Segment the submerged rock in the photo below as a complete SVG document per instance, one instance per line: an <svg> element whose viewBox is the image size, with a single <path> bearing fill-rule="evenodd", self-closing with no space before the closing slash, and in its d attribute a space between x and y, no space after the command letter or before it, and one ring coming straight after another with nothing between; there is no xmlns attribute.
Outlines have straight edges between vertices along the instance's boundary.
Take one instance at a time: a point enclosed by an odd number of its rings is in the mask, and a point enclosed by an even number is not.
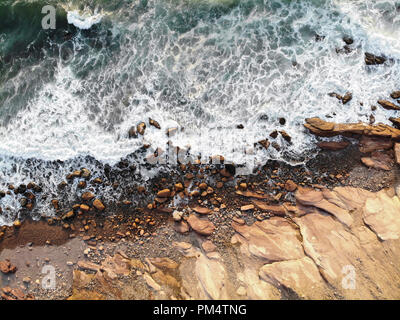
<svg viewBox="0 0 400 320"><path fill-rule="evenodd" d="M380 65L385 63L387 59L385 57L381 56L377 56L366 52L365 55L365 63L368 65Z"/></svg>

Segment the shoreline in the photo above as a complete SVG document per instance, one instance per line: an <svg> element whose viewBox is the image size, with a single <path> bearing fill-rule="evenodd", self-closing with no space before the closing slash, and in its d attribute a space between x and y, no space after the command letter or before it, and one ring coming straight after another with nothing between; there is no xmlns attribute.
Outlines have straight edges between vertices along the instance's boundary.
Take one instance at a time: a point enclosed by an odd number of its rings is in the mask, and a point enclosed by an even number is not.
<svg viewBox="0 0 400 320"><path fill-rule="evenodd" d="M0 287L11 287L24 288L24 292L40 299L51 299L82 298L86 299L107 298L98 283L94 292L76 289L77 277L89 277L98 271L99 266L106 261L111 264L116 263L113 259L147 261L156 257L169 259L167 264L183 263L185 255L199 250L210 250L211 257L217 251L222 258L232 263L238 235L241 226L253 227L261 223L269 223L276 220L292 223L299 217L313 213L312 204L306 205L299 203L303 190L314 190L318 192L325 190L364 190L369 194L380 194L381 190L396 190L399 180L398 165L394 164L391 170L380 170L367 167L361 160L367 153L362 153L367 145L371 152L382 149L387 150L387 138L368 138L368 134L358 136L362 144L349 144L342 150L323 150L305 166L290 166L280 161L269 161L253 175L235 177L231 174L232 168L217 167L208 165L188 165L171 175L164 173L153 179L151 184L140 190L149 201L146 206L140 207L131 202L122 201L118 204L103 203L101 195L86 192L86 197L68 208L59 208L60 217L33 221L28 219L11 227L0 227L0 261L9 258L20 270L6 280L4 274ZM54 264L59 268L63 285L56 292L40 289L39 265ZM137 299L147 299L156 298L151 292L160 297L160 285L152 278L145 277L145 285L137 279L147 273L139 268L136 273L135 284L138 280L142 289L132 296ZM27 267L33 261L23 263L18 252L40 252L44 250L48 256L34 268ZM274 297L289 298L303 298L284 289L278 294L271 281L267 283ZM122 292L126 289L130 280L117 281ZM183 242L191 245L190 249L179 249ZM57 248L67 248L65 255L57 253ZM181 292L169 297L186 298ZM125 271L119 276L132 276L131 272ZM125 298L112 293L108 298ZM3 299L15 297L3 293ZM341 146L336 142L327 147Z"/></svg>

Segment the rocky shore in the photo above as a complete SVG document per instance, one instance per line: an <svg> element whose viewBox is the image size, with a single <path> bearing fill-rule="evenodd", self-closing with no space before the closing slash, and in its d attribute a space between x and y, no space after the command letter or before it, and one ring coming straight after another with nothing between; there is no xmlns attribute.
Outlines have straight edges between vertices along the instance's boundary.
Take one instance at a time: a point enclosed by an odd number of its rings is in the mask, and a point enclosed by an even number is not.
<svg viewBox="0 0 400 320"><path fill-rule="evenodd" d="M220 162L179 164L175 170L162 171L146 185L137 180L125 187L117 201L108 201L96 186L108 185L119 191L118 178L134 180L131 164L123 159L119 164L119 174L95 175L86 168L73 170L60 185L60 190L73 183L79 192L72 204L53 194L45 196L56 213L54 217L42 218L37 221L16 219L12 226L0 226L0 295L5 300L27 299L399 299L400 272L396 267L400 262L400 129L383 124L365 123L343 124L325 121L319 118L309 118L304 125L309 132L318 137L319 154L305 165L291 166L279 161L269 161L250 175L236 175L237 167L220 157ZM37 196L43 198L44 188L32 181L29 185L10 186L0 196L17 195L24 210L33 210ZM43 271L47 265L55 269L56 290L43 288L43 278L47 275ZM146 124L142 122L128 132L132 138L145 134ZM385 108L396 106L393 102L382 100L378 104ZM265 148L270 148L271 133L261 144ZM159 123L151 118L149 124L159 129ZM347 94L339 99L346 104L351 95ZM290 138L283 130L280 134L290 143ZM395 127L399 124L398 118L390 118ZM399 99L400 93L394 92L390 98Z"/></svg>

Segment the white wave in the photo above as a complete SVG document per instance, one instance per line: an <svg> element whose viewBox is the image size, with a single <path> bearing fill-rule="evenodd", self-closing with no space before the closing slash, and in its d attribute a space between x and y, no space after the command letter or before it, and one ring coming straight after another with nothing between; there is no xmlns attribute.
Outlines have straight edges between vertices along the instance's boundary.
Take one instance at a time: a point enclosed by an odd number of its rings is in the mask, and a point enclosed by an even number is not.
<svg viewBox="0 0 400 320"><path fill-rule="evenodd" d="M374 27L364 21L381 21L380 10L363 7L363 2L332 1L336 6L314 7L308 2L289 4L273 13L255 11L247 18L241 19L236 9L216 22L201 21L193 31L179 35L167 29L164 21L152 22L155 14L151 10L137 22L127 26L118 34L121 50L112 62L101 65L105 52L89 54L85 65L95 65L96 69L84 79L77 78L69 67L60 66L52 83L47 84L29 104L27 109L20 112L7 127L0 128L0 153L24 158L33 157L51 160L59 159L63 160L88 154L102 161L113 163L148 142L154 147L164 147L169 140L182 147L190 145L193 152L206 156L220 154L237 163L255 163L251 148L255 142L268 137L273 130L285 130L292 138L292 144L288 145L279 137L276 141L295 157L313 149L315 139L303 129L304 118L317 116L339 122L368 121L371 113L378 121L385 122L396 113L379 108L373 112L370 108L377 100L388 96L392 90L399 90L400 67L397 61L389 67L365 68L364 51L371 50L379 55L378 49L391 57L398 58L396 47L400 42L397 38L385 37L389 29ZM162 131L148 125L144 138L128 139L127 134L129 127L141 121L147 121L149 116L161 123ZM348 55L337 54L335 49L344 45L342 38L345 34L355 37L354 51ZM268 151L256 150L256 159L282 159L282 153L270 147ZM351 91L354 98L349 104L343 105L326 94L333 91L342 94ZM189 104L179 104L175 96L165 98L165 89L178 91L188 100ZM170 139L165 134L165 129L174 125L185 130ZM312 30L327 37L324 41L315 42ZM120 118L109 131L104 129L104 124L114 121L115 116ZM96 20L92 17L79 27L88 26ZM279 117L286 117L286 125L279 125ZM244 125L243 131L235 128L239 123ZM175 81L171 87L165 79ZM335 10L339 10L339 14L331 14ZM360 10L360 15L351 14Z"/></svg>
<svg viewBox="0 0 400 320"><path fill-rule="evenodd" d="M85 15L80 13L77 11L68 11L67 14L67 20L69 24L73 24L75 26L80 29L86 30L91 28L94 24L96 24L100 22L103 16L102 14L89 15Z"/></svg>

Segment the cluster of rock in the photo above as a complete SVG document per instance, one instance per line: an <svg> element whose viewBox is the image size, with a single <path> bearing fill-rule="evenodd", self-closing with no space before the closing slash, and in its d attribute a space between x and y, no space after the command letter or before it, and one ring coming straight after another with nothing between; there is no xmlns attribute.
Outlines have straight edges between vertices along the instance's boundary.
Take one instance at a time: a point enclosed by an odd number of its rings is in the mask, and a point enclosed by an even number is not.
<svg viewBox="0 0 400 320"><path fill-rule="evenodd" d="M34 298L31 294L25 295L21 288L15 288L5 287L0 290L0 297L5 300L34 300ZM11 274L16 273L17 269L18 268L9 261L10 260L6 260L4 261L0 261L0 271L4 274Z"/></svg>
<svg viewBox="0 0 400 320"><path fill-rule="evenodd" d="M357 138L359 139L359 150L366 155L361 158L362 163L369 167L384 170L391 170L395 162L400 165L400 130L384 124L373 125L362 123L353 123L343 124L325 121L319 118L309 118L304 125L311 133L317 136L324 137L343 136ZM349 144L345 141L335 142L321 142L317 145L323 149L338 150L346 148Z"/></svg>
<svg viewBox="0 0 400 320"><path fill-rule="evenodd" d="M235 231L229 249L217 247L214 243L201 236L195 238L199 245L182 242L172 243L181 257L175 261L167 257L150 257L143 260L134 259L121 252L106 258L101 265L85 261L78 262L79 270L74 271L73 293L70 299L135 299L139 298L164 299L275 299L290 298L313 299L361 299L398 298L400 294L397 284L400 280L400 273L397 266L400 261L400 190L390 189L374 193L359 188L339 187L332 190L322 189L298 188L296 195L297 206L285 206L286 218L278 216L248 225L241 219L232 219L232 226ZM204 208L196 208L196 212L205 212ZM266 200L254 199L260 202Z"/></svg>

